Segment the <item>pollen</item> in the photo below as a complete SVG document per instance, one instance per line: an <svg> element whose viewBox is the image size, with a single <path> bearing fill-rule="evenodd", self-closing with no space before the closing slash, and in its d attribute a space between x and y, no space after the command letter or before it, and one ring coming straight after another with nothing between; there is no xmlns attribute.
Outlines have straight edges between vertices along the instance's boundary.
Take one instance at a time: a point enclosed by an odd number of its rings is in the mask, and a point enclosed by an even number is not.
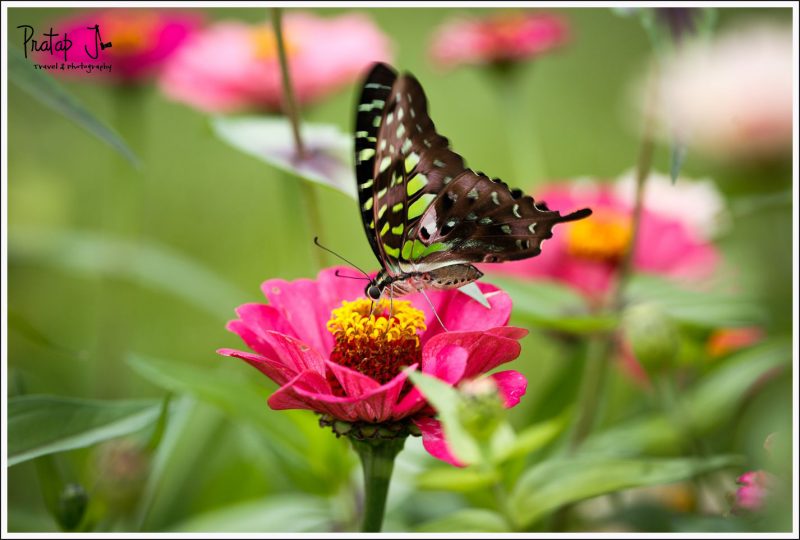
<svg viewBox="0 0 800 540"><path fill-rule="evenodd" d="M584 259L617 263L625 253L631 240L632 232L629 216L621 212L606 210L596 212L589 218L570 224L567 237L567 245L570 255Z"/></svg>
<svg viewBox="0 0 800 540"><path fill-rule="evenodd" d="M423 312L413 307L410 302L397 300L391 301L385 300L375 303L367 299L361 299L351 302L343 301L342 306L333 310L327 328L335 338L335 345L331 355L331 360L339 364L357 371L372 378L383 385L399 373L402 368L421 361L421 345L418 333L426 329Z"/></svg>

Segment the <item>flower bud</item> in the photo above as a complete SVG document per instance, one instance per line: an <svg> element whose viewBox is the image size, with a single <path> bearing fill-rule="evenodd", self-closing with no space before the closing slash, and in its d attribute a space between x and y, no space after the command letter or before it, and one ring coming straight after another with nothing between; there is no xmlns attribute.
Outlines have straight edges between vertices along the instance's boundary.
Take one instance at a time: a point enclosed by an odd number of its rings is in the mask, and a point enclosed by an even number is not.
<svg viewBox="0 0 800 540"><path fill-rule="evenodd" d="M502 421L504 416L503 402L498 393L497 386L491 378L485 377L462 383L459 388L458 418L462 426L475 438L479 440L488 440Z"/></svg>
<svg viewBox="0 0 800 540"><path fill-rule="evenodd" d="M656 305L647 303L633 305L625 310L622 316L622 326L624 334L631 346L633 352L639 362L648 370L664 368L670 365L677 356L680 346L680 341L677 329L671 319Z"/></svg>
<svg viewBox="0 0 800 540"><path fill-rule="evenodd" d="M66 531L74 531L80 524L85 514L88 503L88 496L82 485L75 483L65 485L58 498L57 519L62 528Z"/></svg>

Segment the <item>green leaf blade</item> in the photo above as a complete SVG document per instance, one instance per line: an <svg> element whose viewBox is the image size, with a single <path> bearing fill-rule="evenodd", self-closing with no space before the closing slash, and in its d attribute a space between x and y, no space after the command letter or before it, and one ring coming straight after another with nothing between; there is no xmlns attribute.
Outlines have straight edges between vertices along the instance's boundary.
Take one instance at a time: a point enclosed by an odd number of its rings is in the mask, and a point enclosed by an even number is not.
<svg viewBox="0 0 800 540"><path fill-rule="evenodd" d="M659 459L600 459L592 457L548 461L534 466L520 479L511 495L509 504L513 520L522 527L527 527L549 513L565 505L593 497L625 489L676 482L688 479L699 474L738 464L740 459L734 456L716 456L708 458Z"/></svg>
<svg viewBox="0 0 800 540"><path fill-rule="evenodd" d="M30 395L10 399L8 405L8 467L45 455L90 446L100 442L136 432L150 425L158 419L160 410L159 402L151 400L136 400L114 401L90 400L44 395Z"/></svg>
<svg viewBox="0 0 800 540"><path fill-rule="evenodd" d="M40 70L36 70L19 49L9 46L8 57L8 70L9 80L41 103L65 116L94 136L108 145L121 155L135 167L140 168L141 162L120 136L98 119L73 96L69 93L55 80Z"/></svg>

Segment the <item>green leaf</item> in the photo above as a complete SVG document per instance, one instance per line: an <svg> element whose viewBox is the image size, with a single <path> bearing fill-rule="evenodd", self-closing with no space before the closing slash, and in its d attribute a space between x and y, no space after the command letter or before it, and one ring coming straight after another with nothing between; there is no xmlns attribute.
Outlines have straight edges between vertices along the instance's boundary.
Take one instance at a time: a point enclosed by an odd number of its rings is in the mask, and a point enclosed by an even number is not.
<svg viewBox="0 0 800 540"><path fill-rule="evenodd" d="M109 401L80 399L45 395L29 395L9 399L8 405L8 467L43 455L90 446L103 441L136 432L152 424L159 416L160 404L151 400Z"/></svg>
<svg viewBox="0 0 800 540"><path fill-rule="evenodd" d="M75 98L50 76L40 70L36 70L33 65L25 59L23 52L16 48L9 46L8 55L8 70L9 80L43 104L68 118L111 147L136 167L140 167L140 160L125 143L120 136L98 119Z"/></svg>
<svg viewBox="0 0 800 540"><path fill-rule="evenodd" d="M255 532L259 533L270 532L322 532L330 530L332 520L329 505L324 499L305 495L283 494L260 500L242 502L210 511L193 517L172 527L171 531L182 532Z"/></svg>
<svg viewBox="0 0 800 540"><path fill-rule="evenodd" d="M253 385L246 378L228 370L202 368L181 362L163 360L137 355L130 355L127 361L133 370L146 379L159 386L176 393L187 393L218 407L231 416L245 421L267 433L273 443L299 451L304 449L302 437L298 435L297 430L285 412L278 413L269 409L265 402L266 390Z"/></svg>
<svg viewBox="0 0 800 540"><path fill-rule="evenodd" d="M698 436L717 428L734 417L737 413L739 404L747 394L748 388L766 372L782 364L789 366L791 359L791 345L783 341L766 343L735 354L725 360L725 365L708 374L693 387L685 392L676 405L685 417L685 429ZM663 414L652 414L625 422L591 436L581 447L581 453L625 456L650 453L667 454L677 452L682 444L681 428Z"/></svg>
<svg viewBox="0 0 800 540"><path fill-rule="evenodd" d="M549 513L565 505L589 498L630 488L671 483L687 479L702 473L738 464L740 459L734 456L715 456L710 458L660 459L601 459L590 457L547 461L536 465L526 471L515 487L509 499L509 509L512 517L519 527L526 528Z"/></svg>
<svg viewBox="0 0 800 540"><path fill-rule="evenodd" d="M306 180L335 189L354 199L356 195L355 181L352 164L352 143L351 136L344 133L335 125L303 123L300 127L301 134L307 156L302 160L297 156L290 122L286 117L237 117L233 118L217 117L212 120L212 126L217 136L239 150Z"/></svg>
<svg viewBox="0 0 800 540"><path fill-rule="evenodd" d="M481 460L481 452L477 443L463 427L459 420L457 411L460 398L456 389L439 379L417 372L409 372L409 377L413 383L436 410L451 450L462 463L471 464Z"/></svg>
<svg viewBox="0 0 800 540"><path fill-rule="evenodd" d="M567 424L568 417L565 414L556 418L535 424L526 428L520 432L511 440L508 443L493 449L493 459L499 463L506 461L513 458L529 454L540 449L553 440L561 433Z"/></svg>
<svg viewBox="0 0 800 540"><path fill-rule="evenodd" d="M609 314L588 315L585 300L576 290L552 281L542 280L530 280L524 281L517 279L492 276L491 282L506 291L512 298L514 302L513 318L531 326L578 334L602 332L614 329L617 323L616 317Z"/></svg>
<svg viewBox="0 0 800 540"><path fill-rule="evenodd" d="M316 418L307 411L276 411L269 408L266 403L267 389L261 384L262 378L249 376L252 368L230 369L236 359L220 358L221 366L217 369L202 368L184 363L146 357L132 354L128 359L129 365L140 375L157 385L176 393L187 393L222 410L230 417L238 421L245 422L260 433L264 451L279 462L283 470L297 483L302 483L307 491L322 492L333 490L347 480L352 464L351 455L344 449L345 441L336 438L327 430L320 429Z"/></svg>
<svg viewBox="0 0 800 540"><path fill-rule="evenodd" d="M761 325L765 323L767 315L759 303L743 294L735 296L720 292L688 289L663 278L652 275L639 274L632 277L626 289L626 296L639 301L653 301L668 315L675 320L694 325L711 328Z"/></svg>
<svg viewBox="0 0 800 540"><path fill-rule="evenodd" d="M111 235L80 231L66 230L49 232L18 228L9 235L9 258L14 262L38 264L89 275L103 274L127 280L174 295L218 318L226 318L231 307L244 302L249 296L196 261L168 247L154 242L134 241Z"/></svg>
<svg viewBox="0 0 800 540"><path fill-rule="evenodd" d="M438 532L447 533L470 532L513 532L504 518L496 512L483 509L469 508L456 511L440 518L426 522L419 526L416 530L418 532Z"/></svg>
<svg viewBox="0 0 800 540"><path fill-rule="evenodd" d="M419 489L428 490L435 490L455 492L468 492L489 487L499 480L498 474L487 470L480 470L474 467L466 468L457 468L450 466L445 468L436 468L425 471L419 474L416 479L416 484Z"/></svg>

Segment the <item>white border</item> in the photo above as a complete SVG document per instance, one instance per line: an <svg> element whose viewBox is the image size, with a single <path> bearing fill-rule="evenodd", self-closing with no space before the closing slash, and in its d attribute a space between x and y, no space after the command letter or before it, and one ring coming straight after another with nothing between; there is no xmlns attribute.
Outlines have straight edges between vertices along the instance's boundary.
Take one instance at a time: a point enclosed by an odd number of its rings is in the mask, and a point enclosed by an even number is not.
<svg viewBox="0 0 800 540"><path fill-rule="evenodd" d="M798 414L797 353L799 324L797 315L800 308L798 297L798 247L800 215L797 202L798 186L798 80L798 6L796 2L784 1L740 2L682 1L617 2L567 1L560 2L548 1L531 2L495 1L458 2L438 1L368 1L363 2L287 1L263 2L165 1L117 2L43 1L8 1L2 3L2 21L8 25L8 8L33 7L37 8L122 7L194 8L265 7L337 7L370 8L545 7L603 8L620 6L631 7L723 7L791 8L793 12L793 74L794 78L793 159L793 269L793 308L795 316L793 320L793 416L795 428L793 435L793 496L795 507L793 518L793 532L780 534L710 533L689 535L658 533L545 533L486 534L474 533L425 534L399 533L362 534L352 533L215 533L201 536L215 538L351 538L355 536L366 538L405 538L410 537L443 538L534 538L558 536L565 538L671 538L685 536L703 538L796 538L798 534L798 437L797 424ZM8 124L7 35L3 27L0 49L2 53L0 76L2 88L2 146L0 157L2 164L2 181L0 185L0 200L2 204L2 243L0 285L0 298L2 305L0 336L2 347L2 395L0 399L2 406L2 462L0 499L3 505L0 521L0 529L4 538L63 538L66 533L9 533L7 509L7 404L8 388L7 367L8 347L7 343L8 253L7 221L8 211ZM195 538L201 535L190 533L75 533L68 536L79 538L103 537L112 538Z"/></svg>

